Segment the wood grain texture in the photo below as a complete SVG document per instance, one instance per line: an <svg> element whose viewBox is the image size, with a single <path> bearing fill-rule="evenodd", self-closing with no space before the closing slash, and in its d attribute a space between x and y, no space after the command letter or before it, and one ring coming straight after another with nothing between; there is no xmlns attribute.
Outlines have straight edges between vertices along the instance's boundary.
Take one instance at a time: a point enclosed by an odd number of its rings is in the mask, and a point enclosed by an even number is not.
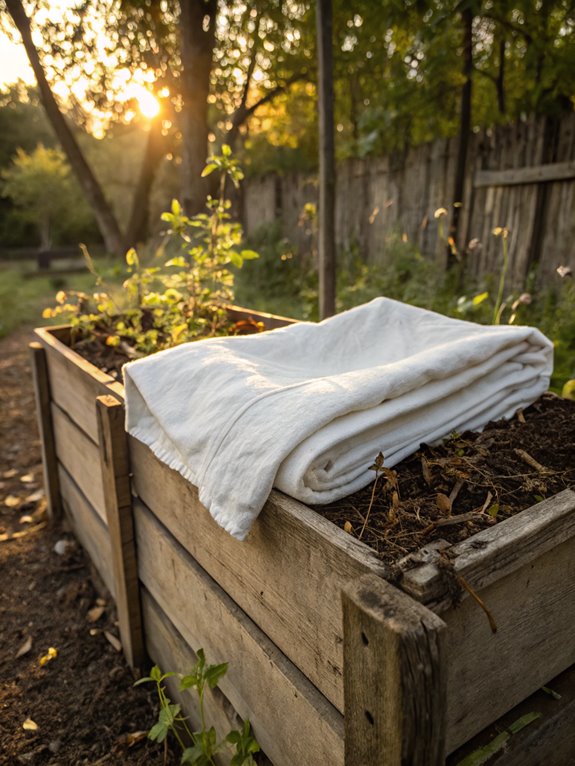
<svg viewBox="0 0 575 766"><path fill-rule="evenodd" d="M523 701L459 749L450 755L445 766L458 766L463 759L490 744L503 733L509 733L503 746L488 762L490 766L568 766L575 761L575 665L546 683L547 690L542 688ZM519 731L513 731L513 725L526 717L534 714L540 716ZM550 689L557 697L551 696Z"/></svg>
<svg viewBox="0 0 575 766"><path fill-rule="evenodd" d="M98 513L95 511L67 471L63 466L59 465L59 478L64 510L76 537L86 551L107 588L110 593L115 597L115 586L113 574L111 546L107 528Z"/></svg>
<svg viewBox="0 0 575 766"><path fill-rule="evenodd" d="M446 683L444 645L446 624L433 613L388 583L369 574L347 586L342 593L344 618L345 754L345 766L441 766L445 761Z"/></svg>
<svg viewBox="0 0 575 766"><path fill-rule="evenodd" d="M159 523L141 502L136 502L134 508L140 577L144 585L189 645L194 648L202 647L212 663L230 662L229 671L220 684L222 692L242 718L249 718L263 749L276 766L292 766L299 763L341 765L343 761L343 718L300 672ZM145 623L145 631L149 641L150 626Z"/></svg>
<svg viewBox="0 0 575 766"><path fill-rule="evenodd" d="M109 375L103 372L70 349L65 343L69 335L69 328L40 328L34 331L46 351L52 398L55 403L96 443L98 436L98 427L95 406L95 401L98 396L108 394L123 402L123 386Z"/></svg>
<svg viewBox="0 0 575 766"><path fill-rule="evenodd" d="M526 167L514 168L503 170L481 170L476 173L474 181L475 187L494 186L504 186L532 184L555 181L561 181L575 178L575 162L560 162Z"/></svg>
<svg viewBox="0 0 575 766"><path fill-rule="evenodd" d="M571 537L538 558L524 565L479 591L479 595L491 612L497 624L497 632L493 635L485 614L471 598L465 598L460 605L440 612L447 625L448 687L448 752L460 746L490 723L575 662L575 643L572 638L575 621L575 538Z"/></svg>
<svg viewBox="0 0 575 766"><path fill-rule="evenodd" d="M97 398L97 410L102 478L106 515L112 555L112 564L115 587L115 597L118 614L120 635L124 654L131 668L142 666L145 656L140 603L139 585L129 475L130 469L126 434L124 429L125 407L112 396L103 396Z"/></svg>
<svg viewBox="0 0 575 766"><path fill-rule="evenodd" d="M575 536L575 493L571 490L564 491L533 506L512 517L478 533L458 544L450 547L447 552L456 573L461 576L476 589L481 590L498 579L505 577L516 569L530 563L566 540ZM446 595L446 581L440 568L434 563L425 563L405 573L401 583L401 588L423 603L430 604L440 602Z"/></svg>
<svg viewBox="0 0 575 766"><path fill-rule="evenodd" d="M37 419L41 443L44 486L46 494L49 517L55 520L61 518L62 510L58 472L58 465L51 411L51 401L50 388L45 350L40 343L34 342L29 345L31 355Z"/></svg>
<svg viewBox="0 0 575 766"><path fill-rule="evenodd" d="M379 574L385 571L370 549L298 502L274 491L246 541L240 543L219 527L199 502L196 488L155 458L146 446L134 439L129 439L134 485L137 494L184 547L271 639L304 673L339 710L343 712L343 640L340 591L345 583L368 572Z"/></svg>
<svg viewBox="0 0 575 766"><path fill-rule="evenodd" d="M104 523L107 523L106 517L105 496L100 466L100 454L98 446L53 402L51 409L54 429L56 449L59 460L73 478L91 505L99 515ZM96 403L94 399L92 405L95 414Z"/></svg>

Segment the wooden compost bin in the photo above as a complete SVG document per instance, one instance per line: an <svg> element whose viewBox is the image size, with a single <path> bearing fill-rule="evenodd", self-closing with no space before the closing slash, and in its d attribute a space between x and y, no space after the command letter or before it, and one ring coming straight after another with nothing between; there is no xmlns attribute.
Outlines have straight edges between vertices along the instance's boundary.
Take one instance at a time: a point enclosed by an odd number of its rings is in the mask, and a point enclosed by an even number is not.
<svg viewBox="0 0 575 766"><path fill-rule="evenodd" d="M203 646L209 662L230 661L229 671L208 701L209 721L223 734L240 719L249 718L264 753L275 766L358 766L444 763L446 756L575 662L575 493L567 490L446 550L458 580L469 584L488 607L498 626L494 634L484 612L466 592L459 607L453 605L443 567L438 566L441 545L433 545L405 561L399 587L386 581L387 572L372 550L302 504L274 490L246 542L238 542L217 526L198 500L197 489L154 457L148 448L123 432L123 386L67 348L68 329L37 329L33 355L48 499L54 515L62 508L117 603L123 648L131 665L139 665L147 655L165 670L186 671L196 659L193 650ZM271 327L283 324L282 318L251 313Z"/></svg>

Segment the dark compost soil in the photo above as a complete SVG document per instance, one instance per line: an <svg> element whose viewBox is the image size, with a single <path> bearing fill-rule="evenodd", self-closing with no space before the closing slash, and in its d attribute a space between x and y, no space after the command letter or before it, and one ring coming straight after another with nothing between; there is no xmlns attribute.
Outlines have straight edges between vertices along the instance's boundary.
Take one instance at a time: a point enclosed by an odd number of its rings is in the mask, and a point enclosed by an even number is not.
<svg viewBox="0 0 575 766"><path fill-rule="evenodd" d="M134 680L121 655L111 642L118 634L112 602L94 588L94 579L85 558L67 530L47 523L42 485L42 472L27 345L32 338L22 332L0 341L0 766L23 764L61 766L88 764L92 766L160 766L164 761L162 747L147 740L144 734L154 722L155 703L147 687L133 688ZM49 656L49 648L56 649L58 655L41 665L41 659ZM53 549L65 541L69 544L62 556ZM170 755L168 763L177 762Z"/></svg>
<svg viewBox="0 0 575 766"><path fill-rule="evenodd" d="M575 484L575 402L546 393L529 408L519 412L509 421L501 420L488 424L481 433L454 434L442 444L434 447L423 445L418 452L391 469L383 468L377 472L377 483L361 491L328 506L317 506L316 510L375 549L384 562L390 564L434 540L442 539L455 543Z"/></svg>

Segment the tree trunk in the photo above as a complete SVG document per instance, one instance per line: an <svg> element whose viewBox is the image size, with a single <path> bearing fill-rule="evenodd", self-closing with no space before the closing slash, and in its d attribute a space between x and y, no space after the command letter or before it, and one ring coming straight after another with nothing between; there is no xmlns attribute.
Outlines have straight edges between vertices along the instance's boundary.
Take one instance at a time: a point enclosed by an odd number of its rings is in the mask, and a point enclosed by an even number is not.
<svg viewBox="0 0 575 766"><path fill-rule="evenodd" d="M319 153L319 302L321 319L333 315L335 311L336 282L335 217L335 161L334 138L334 99L333 76L332 25L332 7L331 0L317 0L317 11L318 76L320 148Z"/></svg>
<svg viewBox="0 0 575 766"><path fill-rule="evenodd" d="M148 135L145 151L136 188L133 197L131 213L126 234L126 244L133 247L138 243L146 241L149 231L149 200L151 188L154 181L159 164L163 156L165 147L165 140L161 132L161 118L158 117L152 121Z"/></svg>
<svg viewBox="0 0 575 766"><path fill-rule="evenodd" d="M94 213L99 228L108 251L120 255L124 248L123 238L117 221L101 189L56 101L46 77L36 48L32 39L29 20L19 0L6 0L6 7L21 36L29 60L35 75L42 100L47 116Z"/></svg>
<svg viewBox="0 0 575 766"><path fill-rule="evenodd" d="M183 139L182 154L182 205L188 215L193 215L204 210L207 186L201 176L202 171L206 163L208 144L208 100L215 36L217 9L217 0L181 0L180 5L181 11L180 24L182 72L182 95L181 130Z"/></svg>
<svg viewBox="0 0 575 766"><path fill-rule="evenodd" d="M450 242L448 246L448 267L453 265L455 261L453 253L453 248L458 241L460 224L460 215L464 200L464 187L469 140L471 128L473 49L473 11L469 8L464 8L461 12L461 17L463 29L463 68L464 82L461 95L458 154L455 175L453 201L454 205L449 232Z"/></svg>
<svg viewBox="0 0 575 766"><path fill-rule="evenodd" d="M506 42L505 37L502 37L499 42L499 64L496 82L498 106L500 114L503 115L506 113L505 82L505 60Z"/></svg>

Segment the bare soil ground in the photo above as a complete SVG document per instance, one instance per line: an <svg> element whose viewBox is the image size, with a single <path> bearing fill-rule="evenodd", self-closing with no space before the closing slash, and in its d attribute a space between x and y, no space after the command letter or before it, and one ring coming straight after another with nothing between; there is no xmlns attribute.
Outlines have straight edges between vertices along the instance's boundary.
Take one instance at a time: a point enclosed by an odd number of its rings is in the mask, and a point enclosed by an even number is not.
<svg viewBox="0 0 575 766"><path fill-rule="evenodd" d="M152 766L164 763L163 748L147 740L145 734L155 720L154 700L146 687L133 688L134 679L113 642L118 633L113 606L93 585L90 569L80 549L66 530L48 523L42 487L42 470L27 345L31 338L23 331L0 341L0 765L65 766L85 764L108 766ZM66 549L62 555L55 551L55 546Z"/></svg>

